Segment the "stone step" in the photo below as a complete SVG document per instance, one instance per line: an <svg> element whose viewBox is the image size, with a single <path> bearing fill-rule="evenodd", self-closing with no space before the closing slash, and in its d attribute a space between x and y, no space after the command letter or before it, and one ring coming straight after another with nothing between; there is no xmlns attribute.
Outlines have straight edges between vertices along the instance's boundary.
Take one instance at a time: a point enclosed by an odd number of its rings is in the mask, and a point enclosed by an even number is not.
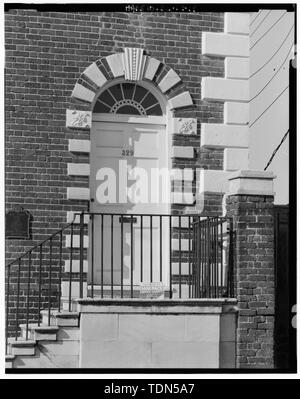
<svg viewBox="0 0 300 399"><path fill-rule="evenodd" d="M9 369L14 367L14 363L15 357L14 355L6 355L5 358L5 368L8 369Z"/></svg>
<svg viewBox="0 0 300 399"><path fill-rule="evenodd" d="M42 323L46 325L50 324L52 326L64 327L65 326L71 326L78 327L79 323L79 313L77 312L69 312L64 310L60 311L52 309L50 313L50 323L48 323L49 316L48 315L48 310L43 310L41 311L42 319Z"/></svg>
<svg viewBox="0 0 300 399"><path fill-rule="evenodd" d="M42 353L41 352L38 347L36 347L36 351L34 356L25 356L19 355L15 357L12 368L17 369L41 369L46 368L48 369L53 368L57 368L57 367L47 356Z"/></svg>
<svg viewBox="0 0 300 399"><path fill-rule="evenodd" d="M9 342L11 350L11 355L15 356L20 355L33 356L35 355L36 341L34 340L27 340L21 337L17 340L13 339L9 340Z"/></svg>
<svg viewBox="0 0 300 399"><path fill-rule="evenodd" d="M20 369L49 369L53 368L57 369L64 368L78 368L79 364L79 355L65 355L67 354L57 355L53 354L50 352L40 344L39 347L36 347L36 352L34 356L24 356L20 355L15 357L13 365L13 368ZM59 345L60 347L63 345Z"/></svg>
<svg viewBox="0 0 300 399"><path fill-rule="evenodd" d="M28 326L28 338L37 341L45 340L50 341L55 341L57 338L57 333L60 327L56 326L49 326L45 324L40 324L40 326L39 327L37 323L30 323ZM22 324L20 325L21 331L21 336L26 339L26 324Z"/></svg>

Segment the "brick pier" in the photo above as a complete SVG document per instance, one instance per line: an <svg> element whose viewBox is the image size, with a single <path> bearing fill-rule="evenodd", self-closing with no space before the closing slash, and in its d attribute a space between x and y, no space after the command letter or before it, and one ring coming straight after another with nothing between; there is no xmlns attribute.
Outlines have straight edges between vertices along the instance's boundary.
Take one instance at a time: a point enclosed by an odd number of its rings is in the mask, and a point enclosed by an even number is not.
<svg viewBox="0 0 300 399"><path fill-rule="evenodd" d="M237 330L237 368L274 368L274 360L273 351L274 341L273 337L274 331L275 287L274 244L273 207L273 174L268 172L241 171L233 174L230 178L230 191L227 201L227 215L233 218L234 236L234 286L239 308Z"/></svg>

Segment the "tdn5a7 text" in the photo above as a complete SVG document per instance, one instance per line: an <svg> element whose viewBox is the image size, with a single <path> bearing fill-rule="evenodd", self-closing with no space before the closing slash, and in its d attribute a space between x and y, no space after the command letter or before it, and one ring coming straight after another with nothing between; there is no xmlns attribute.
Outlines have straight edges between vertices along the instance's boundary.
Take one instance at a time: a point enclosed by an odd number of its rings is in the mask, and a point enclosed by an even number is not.
<svg viewBox="0 0 300 399"><path fill-rule="evenodd" d="M165 393L181 394L185 393L188 394L192 393L192 392L194 388L194 384L180 384L176 383L172 384L173 383L163 384L156 383L154 384L147 384L149 388L150 394L154 393L157 394L167 394Z"/></svg>

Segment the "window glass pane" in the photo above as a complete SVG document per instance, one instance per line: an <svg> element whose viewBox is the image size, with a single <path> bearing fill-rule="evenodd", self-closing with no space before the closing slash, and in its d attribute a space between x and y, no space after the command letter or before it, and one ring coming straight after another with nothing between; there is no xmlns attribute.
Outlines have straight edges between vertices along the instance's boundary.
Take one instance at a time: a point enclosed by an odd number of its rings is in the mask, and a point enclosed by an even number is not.
<svg viewBox="0 0 300 399"><path fill-rule="evenodd" d="M148 91L144 88L140 86L137 86L134 98L135 101L140 102L143 98L147 92Z"/></svg>
<svg viewBox="0 0 300 399"><path fill-rule="evenodd" d="M118 84L116 85L109 88L109 89L113 95L116 99L118 101L122 100L123 99L122 96L120 86L120 84Z"/></svg>
<svg viewBox="0 0 300 399"><path fill-rule="evenodd" d="M107 90L105 92L100 95L99 100L103 101L104 102L108 105L113 106L115 102L115 101Z"/></svg>
<svg viewBox="0 0 300 399"><path fill-rule="evenodd" d="M125 99L132 99L134 87L134 84L128 83L123 83L122 85Z"/></svg>
<svg viewBox="0 0 300 399"><path fill-rule="evenodd" d="M147 108L156 103L157 103L157 101L155 97L149 92L146 98L145 98L141 104L144 108Z"/></svg>
<svg viewBox="0 0 300 399"><path fill-rule="evenodd" d="M146 111L147 113L147 115L155 115L159 116L162 115L162 111L160 106L158 103L157 105L153 107Z"/></svg>
<svg viewBox="0 0 300 399"><path fill-rule="evenodd" d="M101 103L97 101L94 108L93 112L98 113L108 113L110 112L110 108Z"/></svg>
<svg viewBox="0 0 300 399"><path fill-rule="evenodd" d="M139 111L134 107L129 105L127 105L120 107L117 111L116 113L119 114L125 114L140 115Z"/></svg>

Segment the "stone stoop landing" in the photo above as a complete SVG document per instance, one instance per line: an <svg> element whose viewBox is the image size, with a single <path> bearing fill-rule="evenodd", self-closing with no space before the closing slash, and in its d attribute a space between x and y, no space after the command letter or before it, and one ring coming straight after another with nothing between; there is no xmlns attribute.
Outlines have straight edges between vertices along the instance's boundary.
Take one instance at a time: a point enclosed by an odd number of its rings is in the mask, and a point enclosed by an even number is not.
<svg viewBox="0 0 300 399"><path fill-rule="evenodd" d="M79 368L79 348L80 344L79 339L79 314L76 312L60 312L53 310L51 312L51 325L48 327L48 311L44 310L41 313L42 321L39 327L37 323L30 323L28 326L28 338L26 341L26 324L20 324L21 333L17 340L14 338L9 338L9 343L8 354L5 359L5 369L24 368L36 369L45 368Z"/></svg>

